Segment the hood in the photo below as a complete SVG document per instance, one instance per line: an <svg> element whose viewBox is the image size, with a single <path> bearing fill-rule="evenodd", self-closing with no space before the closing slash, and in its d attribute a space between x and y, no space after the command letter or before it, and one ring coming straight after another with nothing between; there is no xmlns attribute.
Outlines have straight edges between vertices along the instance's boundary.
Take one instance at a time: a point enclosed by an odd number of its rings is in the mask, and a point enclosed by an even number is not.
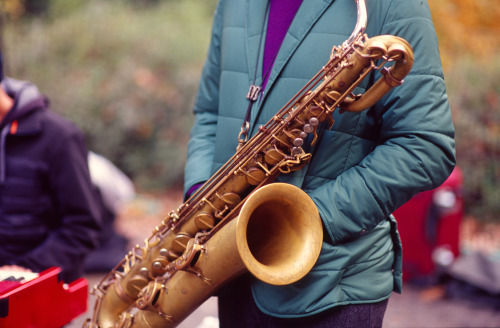
<svg viewBox="0 0 500 328"><path fill-rule="evenodd" d="M14 105L11 111L7 115L2 123L4 125L20 118L33 111L43 109L48 106L48 101L46 97L40 93L39 89L31 82L23 81L10 78L5 78L1 83L1 85L8 95L14 99Z"/></svg>
<svg viewBox="0 0 500 328"><path fill-rule="evenodd" d="M8 95L14 99L14 106L0 123L0 186L4 183L6 177L5 164L5 151L7 135L16 133L18 128L19 120L35 111L47 109L48 101L46 97L42 95L36 86L30 82L22 81L10 78L5 78L1 81L1 85ZM29 126L28 129L36 133L40 127L36 126Z"/></svg>

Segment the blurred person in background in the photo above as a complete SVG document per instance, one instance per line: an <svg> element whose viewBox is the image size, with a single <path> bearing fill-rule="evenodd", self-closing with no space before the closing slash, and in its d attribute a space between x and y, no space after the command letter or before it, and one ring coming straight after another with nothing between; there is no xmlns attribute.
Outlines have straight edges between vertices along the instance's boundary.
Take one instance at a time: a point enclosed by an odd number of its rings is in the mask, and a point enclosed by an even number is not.
<svg viewBox="0 0 500 328"><path fill-rule="evenodd" d="M220 327L274 327L381 327L388 300L392 292L402 292L401 245L392 213L417 193L437 187L449 176L455 166L454 130L441 65L436 34L427 2L419 0L367 1L368 23L366 31L369 37L385 34L400 36L409 42L414 51L415 61L412 70L402 85L392 90L371 108L360 113L334 113L335 124L331 130L324 123L318 127L318 140L314 146L310 146L311 138L305 140L303 148L314 155L305 169L279 177L277 181L293 184L302 188L314 201L320 213L324 228L323 248L316 264L308 275L289 286L272 286L247 275L226 287L218 294ZM228 161L237 148L239 131L245 122L250 122L250 135L268 122L328 61L332 46L342 44L352 32L357 19L355 2L351 0L322 1L280 0L260 1L220 0L214 16L211 43L203 71L194 110L195 120L190 137L185 175L185 192L186 198ZM263 88L253 104L245 97L252 84ZM366 91L381 74L377 73L364 80L356 93Z"/></svg>
<svg viewBox="0 0 500 328"><path fill-rule="evenodd" d="M50 110L48 101L32 83L4 77L0 49L0 129L1 133L0 146L0 269L23 270L38 272L53 266L60 267L62 271L60 277L64 282L69 283L83 275L84 261L88 253L97 247L101 229L101 216L95 188L91 181L87 161L87 148L82 134L73 124Z"/></svg>
<svg viewBox="0 0 500 328"><path fill-rule="evenodd" d="M129 248L129 239L116 229L116 221L124 205L135 197L135 188L133 182L117 167L109 160L103 156L94 152L90 151L88 158L89 169L92 182L97 189L103 225L103 230L99 242L99 247L88 255L85 265L85 272L106 272L112 269L123 259Z"/></svg>

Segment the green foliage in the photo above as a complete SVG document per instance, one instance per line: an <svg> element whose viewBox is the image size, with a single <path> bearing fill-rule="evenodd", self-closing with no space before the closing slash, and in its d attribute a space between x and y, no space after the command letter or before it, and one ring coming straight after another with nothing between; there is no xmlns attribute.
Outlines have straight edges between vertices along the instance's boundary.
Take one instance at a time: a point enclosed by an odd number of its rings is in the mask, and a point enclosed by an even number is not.
<svg viewBox="0 0 500 328"><path fill-rule="evenodd" d="M208 43L211 22L215 1L198 1L192 0L157 2L152 1L128 2L114 0L100 1L52 0L49 13L41 18L37 18L9 21L4 24L4 52L8 76L33 81L50 98L53 110L75 122L85 133L89 148L106 156L132 177L139 187L147 189L165 188L181 182L187 141L192 119L191 109Z"/></svg>
<svg viewBox="0 0 500 328"><path fill-rule="evenodd" d="M488 66L479 65L475 59L462 58L453 69L446 76L447 84L456 132L457 154L457 163L462 169L464 174L466 209L470 214L483 221L498 221L500 210L500 101L500 62L492 60Z"/></svg>
<svg viewBox="0 0 500 328"><path fill-rule="evenodd" d="M72 15L77 11L83 8L87 5L87 1L75 0L45 0L48 4L44 13L54 19L67 16ZM31 2L37 2L37 0L31 0Z"/></svg>
<svg viewBox="0 0 500 328"><path fill-rule="evenodd" d="M500 221L500 116L499 105L500 85L499 81L500 71L500 63L496 57L500 44L500 19L500 7L495 5L489 0L428 0L438 36L442 58L446 73L446 81L456 130L457 164L462 168L464 175L466 208L467 214L483 221Z"/></svg>
<svg viewBox="0 0 500 328"><path fill-rule="evenodd" d="M38 0L0 0L0 6L12 20L4 21L3 42L7 73L14 77L33 81L50 97L53 109L72 120L85 132L89 148L106 156L131 176L140 188L149 190L170 187L181 182L187 141L192 119L191 108L208 42L212 15L216 0L47 0L48 5L40 16L23 15L22 4L34 3ZM498 220L500 211L500 114L499 108L500 82L500 63L495 57L499 42L500 20L496 19L500 7L490 5L488 0L429 0L437 30L446 71L446 79L456 131L457 160L464 173L466 209L469 213L485 221Z"/></svg>
<svg viewBox="0 0 500 328"><path fill-rule="evenodd" d="M444 64L446 68L451 68L454 64L455 60L461 60L463 55L472 56L478 61L483 63L488 62L491 56L496 53L500 46L500 39L498 36L500 33L500 6L496 5L490 0L429 0L428 2L431 9L440 44L440 48Z"/></svg>

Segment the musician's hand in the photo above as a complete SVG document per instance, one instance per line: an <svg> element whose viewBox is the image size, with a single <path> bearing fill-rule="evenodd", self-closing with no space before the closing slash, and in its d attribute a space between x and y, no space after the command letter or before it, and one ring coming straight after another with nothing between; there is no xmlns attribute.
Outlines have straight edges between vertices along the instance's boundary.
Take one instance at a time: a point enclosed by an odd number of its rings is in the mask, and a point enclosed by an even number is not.
<svg viewBox="0 0 500 328"><path fill-rule="evenodd" d="M0 266L0 270L10 271L27 272L31 272L33 271L27 268L16 265L3 265L5 266Z"/></svg>

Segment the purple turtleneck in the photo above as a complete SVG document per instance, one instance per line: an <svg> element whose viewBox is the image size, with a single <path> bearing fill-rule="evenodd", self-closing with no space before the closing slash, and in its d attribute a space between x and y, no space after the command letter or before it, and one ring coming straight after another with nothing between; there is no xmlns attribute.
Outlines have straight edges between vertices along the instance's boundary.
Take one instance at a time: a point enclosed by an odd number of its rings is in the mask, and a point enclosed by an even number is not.
<svg viewBox="0 0 500 328"><path fill-rule="evenodd" d="M270 5L268 22L266 35L264 56L263 61L263 83L262 88L264 91L268 80L270 72L277 54L289 27L303 0L270 0Z"/></svg>
<svg viewBox="0 0 500 328"><path fill-rule="evenodd" d="M302 2L302 0L269 0L270 2L269 16L266 36L263 63L263 79L262 90L264 90L269 77L269 73L288 29ZM202 186L202 182L191 187L186 194L186 199L188 199L198 188Z"/></svg>

